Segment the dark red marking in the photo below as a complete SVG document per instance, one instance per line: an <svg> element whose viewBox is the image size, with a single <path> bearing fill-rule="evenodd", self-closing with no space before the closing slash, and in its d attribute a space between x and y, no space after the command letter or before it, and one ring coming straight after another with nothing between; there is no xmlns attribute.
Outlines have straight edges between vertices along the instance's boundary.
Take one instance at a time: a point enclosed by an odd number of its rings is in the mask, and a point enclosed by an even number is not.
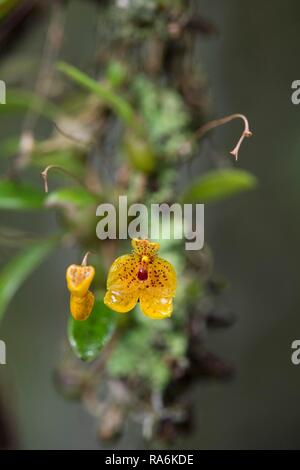
<svg viewBox="0 0 300 470"><path fill-rule="evenodd" d="M148 279L148 271L146 269L142 268L140 268L138 272L137 276L140 281L144 281Z"/></svg>

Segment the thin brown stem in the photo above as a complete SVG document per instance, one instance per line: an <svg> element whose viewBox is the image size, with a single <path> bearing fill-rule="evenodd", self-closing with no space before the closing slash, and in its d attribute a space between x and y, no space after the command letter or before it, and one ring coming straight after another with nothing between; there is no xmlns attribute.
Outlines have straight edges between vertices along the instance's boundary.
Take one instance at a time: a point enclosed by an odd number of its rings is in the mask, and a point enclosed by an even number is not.
<svg viewBox="0 0 300 470"><path fill-rule="evenodd" d="M46 193L48 193L49 188L48 187L48 172L53 169L59 170L60 171L69 176L75 180L81 185L84 186L82 181L73 174L67 170L62 167L55 165L48 165L42 173L41 171L41 175L44 181L44 188Z"/></svg>
<svg viewBox="0 0 300 470"><path fill-rule="evenodd" d="M206 124L198 129L195 133L195 138L200 138L208 132L213 129L229 122L236 119L242 119L244 123L244 129L236 145L230 154L234 156L237 161L239 150L244 139L252 136L252 133L249 128L249 124L247 118L242 114L237 113L225 117L220 119L214 120Z"/></svg>

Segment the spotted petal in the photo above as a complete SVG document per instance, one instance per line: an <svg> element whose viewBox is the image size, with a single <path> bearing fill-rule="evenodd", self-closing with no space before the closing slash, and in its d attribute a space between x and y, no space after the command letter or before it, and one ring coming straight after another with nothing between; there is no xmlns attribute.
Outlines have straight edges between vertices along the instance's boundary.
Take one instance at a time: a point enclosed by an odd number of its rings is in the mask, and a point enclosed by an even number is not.
<svg viewBox="0 0 300 470"><path fill-rule="evenodd" d="M104 303L110 308L118 312L123 313L127 312L134 308L138 300L139 294L139 282L136 276L139 266L139 257L135 254L131 254L129 255L124 255L116 259L112 265L109 272L107 282L107 292L104 298Z"/></svg>
<svg viewBox="0 0 300 470"><path fill-rule="evenodd" d="M153 319L163 319L171 316L173 309L173 297L175 296L176 286L176 274L171 264L167 261L159 257L155 257L152 263L149 264L149 275L147 283L145 283L144 287L140 292L140 306L143 314Z"/></svg>

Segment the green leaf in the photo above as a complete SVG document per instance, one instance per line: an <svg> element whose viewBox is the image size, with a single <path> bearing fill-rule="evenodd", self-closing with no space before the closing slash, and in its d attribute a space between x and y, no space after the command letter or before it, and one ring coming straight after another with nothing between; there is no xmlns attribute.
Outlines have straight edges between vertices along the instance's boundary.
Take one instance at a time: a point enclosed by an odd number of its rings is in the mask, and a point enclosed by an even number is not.
<svg viewBox="0 0 300 470"><path fill-rule="evenodd" d="M91 205L98 203L97 202L96 198L90 193L84 189L79 187L66 187L53 192L46 198L45 205L49 207L54 206L64 206L72 204L77 207L85 207Z"/></svg>
<svg viewBox="0 0 300 470"><path fill-rule="evenodd" d="M45 195L42 190L39 190L32 186L22 184L7 180L0 180L0 209L19 210L25 210L38 209L42 208L45 200Z"/></svg>
<svg viewBox="0 0 300 470"><path fill-rule="evenodd" d="M203 203L214 201L221 200L240 192L252 189L256 186L257 182L256 178L251 174L246 171L233 169L227 169L223 170L217 170L209 172L204 176L193 182L183 195L183 201L190 203L196 202Z"/></svg>
<svg viewBox="0 0 300 470"><path fill-rule="evenodd" d="M92 313L87 320L81 321L76 321L71 317L69 321L68 330L68 335L70 344L75 354L83 361L92 361L98 356L104 346L111 337L116 325L116 315L104 304L102 300L96 300Z"/></svg>
<svg viewBox="0 0 300 470"><path fill-rule="evenodd" d="M57 239L48 239L40 242L35 242L35 244L23 250L12 259L8 263L2 270L0 273L0 322L2 319L5 311L10 301L23 282L30 274L54 248L57 242Z"/></svg>
<svg viewBox="0 0 300 470"><path fill-rule="evenodd" d="M63 62L58 64L58 69L78 84L95 94L108 106L115 112L117 116L125 122L129 126L140 132L141 131L141 127L137 121L134 110L129 102L119 95L110 89L107 85L99 83L75 67Z"/></svg>

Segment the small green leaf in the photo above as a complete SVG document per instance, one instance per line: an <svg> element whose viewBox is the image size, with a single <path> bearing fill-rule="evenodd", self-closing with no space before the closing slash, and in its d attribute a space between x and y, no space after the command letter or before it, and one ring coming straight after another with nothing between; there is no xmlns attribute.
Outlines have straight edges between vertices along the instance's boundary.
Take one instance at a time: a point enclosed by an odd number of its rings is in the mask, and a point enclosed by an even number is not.
<svg viewBox="0 0 300 470"><path fill-rule="evenodd" d="M96 81L75 67L63 62L58 64L58 69L78 84L95 94L108 106L129 126L141 132L141 127L136 119L135 112L130 103L122 97L113 91L106 85Z"/></svg>
<svg viewBox="0 0 300 470"><path fill-rule="evenodd" d="M53 192L46 198L45 205L49 207L56 206L64 206L72 204L77 207L85 207L91 205L96 204L97 200L93 195L84 189L79 187L66 187Z"/></svg>
<svg viewBox="0 0 300 470"><path fill-rule="evenodd" d="M256 186L257 182L256 178L248 172L243 170L229 169L217 170L209 172L204 176L193 182L183 195L183 201L191 203L195 202L202 203L221 200L240 192L252 189Z"/></svg>
<svg viewBox="0 0 300 470"><path fill-rule="evenodd" d="M0 322L3 317L5 311L10 301L23 282L29 275L43 260L54 248L57 242L57 239L48 239L36 243L32 246L28 247L18 254L4 267L0 273Z"/></svg>
<svg viewBox="0 0 300 470"><path fill-rule="evenodd" d="M42 208L45 200L45 195L42 190L39 190L34 187L20 183L16 183L12 181L6 180L0 180L0 209L19 210L25 210L38 209Z"/></svg>
<svg viewBox="0 0 300 470"><path fill-rule="evenodd" d="M104 346L111 337L116 325L116 315L104 304L102 300L96 300L92 313L87 320L81 321L76 321L71 316L68 326L68 335L70 344L75 354L83 361L92 361L98 356Z"/></svg>

